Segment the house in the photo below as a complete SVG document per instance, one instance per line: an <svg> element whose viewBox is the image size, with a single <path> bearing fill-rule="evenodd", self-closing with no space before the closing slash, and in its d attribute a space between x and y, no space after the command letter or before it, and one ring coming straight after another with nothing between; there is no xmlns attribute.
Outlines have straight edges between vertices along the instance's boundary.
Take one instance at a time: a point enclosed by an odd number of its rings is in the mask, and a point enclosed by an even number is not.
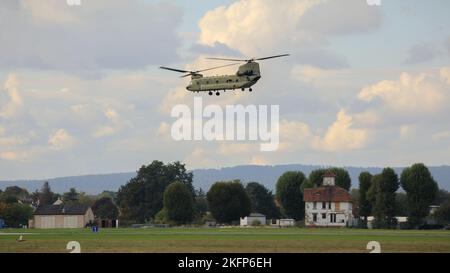
<svg viewBox="0 0 450 273"><path fill-rule="evenodd" d="M258 213L251 213L250 215L242 218L240 218L240 226L247 226L262 225L266 225L266 216L262 214Z"/></svg>
<svg viewBox="0 0 450 273"><path fill-rule="evenodd" d="M32 225L36 228L40 229L63 228L83 228L89 223L94 221L94 215L92 209L88 205L78 204L65 204L58 202L57 204L49 205L39 206L34 213L34 218L32 221Z"/></svg>
<svg viewBox="0 0 450 273"><path fill-rule="evenodd" d="M353 218L353 212L352 214L353 205L351 197L348 191L335 185L335 175L331 172L326 172L323 177L323 184L321 187L305 189L304 191L305 213L305 226L310 227L344 227L351 223Z"/></svg>

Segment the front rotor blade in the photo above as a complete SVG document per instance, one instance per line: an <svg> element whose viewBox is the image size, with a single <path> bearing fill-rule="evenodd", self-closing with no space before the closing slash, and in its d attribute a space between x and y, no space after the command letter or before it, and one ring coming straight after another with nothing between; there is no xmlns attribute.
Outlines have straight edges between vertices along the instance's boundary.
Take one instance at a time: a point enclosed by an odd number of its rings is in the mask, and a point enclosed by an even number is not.
<svg viewBox="0 0 450 273"><path fill-rule="evenodd" d="M194 73L191 73L184 75L179 78L181 78L190 77L188 76L196 75Z"/></svg>
<svg viewBox="0 0 450 273"><path fill-rule="evenodd" d="M249 60L240 59L236 59L220 58L207 58L205 59L213 60L217 60L232 61L246 62Z"/></svg>
<svg viewBox="0 0 450 273"><path fill-rule="evenodd" d="M160 67L160 69L163 69L177 72L182 73L189 73L192 71L187 71L183 70L170 68L166 67Z"/></svg>
<svg viewBox="0 0 450 273"><path fill-rule="evenodd" d="M274 56L266 57L255 59L256 60L264 60L268 59L277 58L281 57L290 56L290 54L285 54L281 55L278 55Z"/></svg>

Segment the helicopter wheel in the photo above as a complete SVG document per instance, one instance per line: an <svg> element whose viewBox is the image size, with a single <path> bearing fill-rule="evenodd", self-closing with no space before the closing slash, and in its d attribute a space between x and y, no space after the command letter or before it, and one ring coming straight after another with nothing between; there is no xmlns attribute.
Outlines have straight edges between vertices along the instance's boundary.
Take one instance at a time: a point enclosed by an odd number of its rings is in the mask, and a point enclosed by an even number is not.
<svg viewBox="0 0 450 273"><path fill-rule="evenodd" d="M220 96L220 92L216 92L216 96Z"/></svg>
<svg viewBox="0 0 450 273"><path fill-rule="evenodd" d="M251 87L249 90L249 92L252 92L253 91Z"/></svg>
<svg viewBox="0 0 450 273"><path fill-rule="evenodd" d="M210 91L209 94L211 96L214 94Z"/></svg>

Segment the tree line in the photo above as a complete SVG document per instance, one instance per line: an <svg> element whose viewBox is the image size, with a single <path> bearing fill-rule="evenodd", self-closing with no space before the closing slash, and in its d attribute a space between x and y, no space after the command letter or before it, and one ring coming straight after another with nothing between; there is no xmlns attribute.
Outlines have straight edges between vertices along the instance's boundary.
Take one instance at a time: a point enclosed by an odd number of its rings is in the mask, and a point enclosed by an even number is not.
<svg viewBox="0 0 450 273"><path fill-rule="evenodd" d="M232 224L253 212L263 213L268 219L283 218L291 218L297 221L303 220L305 215L303 193L305 188L320 187L324 173L331 170L336 176L336 185L350 191L351 181L349 173L343 168L325 168L312 171L307 178L301 171L290 171L283 174L277 180L274 193L258 182L243 183L239 180L215 182L207 192L193 187L193 173L187 171L184 164L177 162L165 164L160 161L154 161L148 165L140 167L135 177L119 188L118 192L105 192L97 196L91 196L72 188L67 192L60 195L52 192L47 182L40 190L30 194L25 190L18 187L9 187L0 193L0 218L5 219L9 226L25 225L33 212L29 204L40 205L52 204L59 198L66 203L81 203L91 205L96 216L103 219L120 219L122 225L130 225L136 223L153 223L177 225L200 224L210 221L226 224ZM356 210L363 219L362 227L367 227L367 216L375 216L374 228L392 228L397 225L395 216L407 214L411 228L417 228L428 214L429 204L437 204L442 206L435 215L440 221L448 223L450 219L450 195L445 190L440 190L425 165L416 164L404 170L399 178L393 169L387 167L379 174L361 173L359 177L359 188L351 191ZM397 192L401 186L406 193Z"/></svg>

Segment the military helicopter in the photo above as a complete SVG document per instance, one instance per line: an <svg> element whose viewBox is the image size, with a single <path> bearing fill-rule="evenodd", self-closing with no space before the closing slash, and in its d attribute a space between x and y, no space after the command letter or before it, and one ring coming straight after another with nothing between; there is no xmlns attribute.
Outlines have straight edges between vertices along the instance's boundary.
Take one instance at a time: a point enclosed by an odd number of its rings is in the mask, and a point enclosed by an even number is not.
<svg viewBox="0 0 450 273"><path fill-rule="evenodd" d="M253 92L252 87L261 77L259 65L256 61L258 61L288 56L291 54L282 54L284 55L279 55L260 58L244 59L211 58L206 58L212 60L217 60L239 62L245 62L245 64L240 66L235 75L210 76L206 77L199 73L221 68L240 64L241 63L236 63L195 71L189 71L160 66L160 68L181 73L188 73L181 78L191 76L191 81L186 88L188 91L195 92L208 92L211 97L214 93L218 96L220 96L220 91L241 89L243 91L248 88L249 92Z"/></svg>

